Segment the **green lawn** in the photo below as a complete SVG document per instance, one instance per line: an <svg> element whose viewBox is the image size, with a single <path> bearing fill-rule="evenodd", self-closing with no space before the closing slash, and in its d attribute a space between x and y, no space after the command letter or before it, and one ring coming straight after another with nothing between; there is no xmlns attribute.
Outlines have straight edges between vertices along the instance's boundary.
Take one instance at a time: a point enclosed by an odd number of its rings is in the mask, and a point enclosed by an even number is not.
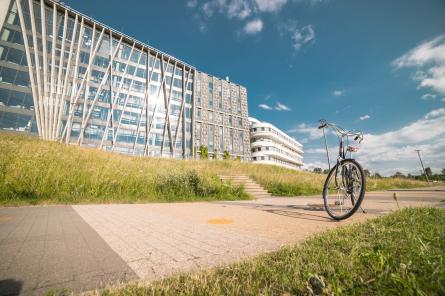
<svg viewBox="0 0 445 296"><path fill-rule="evenodd" d="M218 160L194 161L128 156L75 146L40 140L35 137L0 132L0 205L101 203L120 202L130 203L135 202L161 202L207 200L233 200L250 198L242 188L222 183L217 175L227 175L240 174L250 176L274 195L285 196L320 194L326 175L287 169L275 166L254 164L231 160ZM392 188L407 188L427 186L426 182L403 179L384 178L384 179L367 179L367 190L378 190Z"/></svg>
<svg viewBox="0 0 445 296"><path fill-rule="evenodd" d="M326 232L315 236L296 246L292 246L239 263L194 274L187 274L165 279L151 284L139 282L95 292L102 295L312 295L317 292L326 295L445 295L445 209L418 208L416 209L404 209L380 218Z"/></svg>

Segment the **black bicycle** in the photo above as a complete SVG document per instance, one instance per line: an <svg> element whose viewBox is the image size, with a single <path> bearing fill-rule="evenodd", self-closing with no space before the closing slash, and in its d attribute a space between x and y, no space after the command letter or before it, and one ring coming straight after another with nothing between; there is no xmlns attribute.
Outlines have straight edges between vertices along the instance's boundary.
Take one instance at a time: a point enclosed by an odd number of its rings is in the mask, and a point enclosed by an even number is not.
<svg viewBox="0 0 445 296"><path fill-rule="evenodd" d="M349 131L342 128L334 124L326 122L325 120L319 120L320 124L318 128L323 130L325 144L328 164L330 170L326 179L323 190L324 205L327 212L333 219L338 220L346 219L353 215L361 206L365 193L366 180L364 172L360 164L355 160L351 158L353 152L357 152L359 148L356 146L348 145L352 136L354 141L359 144L363 141L363 136L362 132L353 130ZM332 128L339 140L339 152L335 166L331 169L325 129ZM349 158L347 158L347 152L349 152Z"/></svg>

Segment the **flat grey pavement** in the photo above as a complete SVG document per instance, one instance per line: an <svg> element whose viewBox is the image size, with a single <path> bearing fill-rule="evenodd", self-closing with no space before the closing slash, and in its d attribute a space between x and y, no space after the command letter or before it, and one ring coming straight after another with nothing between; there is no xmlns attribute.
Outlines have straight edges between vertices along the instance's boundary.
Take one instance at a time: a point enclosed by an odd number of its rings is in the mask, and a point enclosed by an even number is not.
<svg viewBox="0 0 445 296"><path fill-rule="evenodd" d="M70 206L50 206L40 207L0 208L0 295L30 294L43 295L47 290L69 289L73 291L88 290L121 280L125 281L138 278L136 274Z"/></svg>
<svg viewBox="0 0 445 296"><path fill-rule="evenodd" d="M367 213L357 213L347 221L335 222L328 218L322 207L321 196L284 198L276 197L248 201L144 204L77 205L73 206L37 206L13 208L0 208L0 295L31 294L42 295L45 291L65 288L77 292L101 288L108 284L114 284L138 279L153 280L179 272L202 269L235 261L264 252L274 250L283 245L295 243L315 233L391 212L399 207L416 206L445 207L445 187L432 190L397 191L398 205L393 198L393 191L367 193L363 205Z"/></svg>

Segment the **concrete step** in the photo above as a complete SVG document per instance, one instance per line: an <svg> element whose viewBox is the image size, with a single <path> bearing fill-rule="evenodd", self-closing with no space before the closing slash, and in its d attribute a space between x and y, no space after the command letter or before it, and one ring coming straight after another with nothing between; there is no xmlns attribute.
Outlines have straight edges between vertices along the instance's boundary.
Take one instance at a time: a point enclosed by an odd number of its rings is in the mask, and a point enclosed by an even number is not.
<svg viewBox="0 0 445 296"><path fill-rule="evenodd" d="M273 196L269 194L264 194L266 195L251 195L254 196L256 198L270 198Z"/></svg>
<svg viewBox="0 0 445 296"><path fill-rule="evenodd" d="M226 176L221 175L219 176L223 182L229 182L235 185L242 185L247 193L255 198L263 198L272 197L272 195L263 188L263 187L247 176L242 175L238 175Z"/></svg>

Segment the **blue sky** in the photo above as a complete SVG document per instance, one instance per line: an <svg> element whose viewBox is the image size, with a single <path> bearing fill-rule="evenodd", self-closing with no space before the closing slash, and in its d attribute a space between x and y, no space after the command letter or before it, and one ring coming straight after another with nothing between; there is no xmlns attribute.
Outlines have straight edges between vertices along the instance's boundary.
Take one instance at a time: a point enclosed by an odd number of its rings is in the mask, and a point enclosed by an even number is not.
<svg viewBox="0 0 445 296"><path fill-rule="evenodd" d="M315 128L318 119L324 118L347 128L361 129L365 134L365 139L356 157L371 171L387 175L398 171L417 174L420 168L414 149L420 148L426 165L437 171L445 167L445 0L394 0L390 1L338 0L210 0L158 1L114 0L76 1L64 1L74 8L112 27L177 57L208 73L221 77L229 76L231 80L248 87L249 115L274 124L303 143L307 168L326 167L320 134ZM330 135L330 143L334 144L334 139Z"/></svg>

